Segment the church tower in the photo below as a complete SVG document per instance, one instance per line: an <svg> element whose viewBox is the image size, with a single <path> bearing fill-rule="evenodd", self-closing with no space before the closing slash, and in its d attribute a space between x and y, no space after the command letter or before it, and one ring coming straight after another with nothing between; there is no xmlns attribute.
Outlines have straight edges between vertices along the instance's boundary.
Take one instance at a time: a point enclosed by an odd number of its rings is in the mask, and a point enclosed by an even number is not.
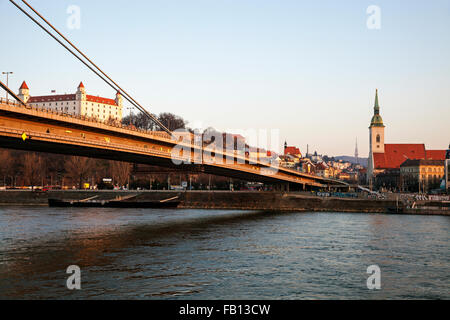
<svg viewBox="0 0 450 320"><path fill-rule="evenodd" d="M380 113L380 109L378 95L378 90L377 88L375 99L374 112L369 129L369 134L370 138L369 145L369 156L368 167L367 178L369 185L372 180L374 173L374 153L385 153L384 132L385 127Z"/></svg>
<svg viewBox="0 0 450 320"><path fill-rule="evenodd" d="M377 88L376 93L374 111L374 115L372 118L371 123L369 128L370 132L370 153L385 153L384 138L384 130L385 126L384 126L382 118L380 115L380 110L378 96L378 90Z"/></svg>

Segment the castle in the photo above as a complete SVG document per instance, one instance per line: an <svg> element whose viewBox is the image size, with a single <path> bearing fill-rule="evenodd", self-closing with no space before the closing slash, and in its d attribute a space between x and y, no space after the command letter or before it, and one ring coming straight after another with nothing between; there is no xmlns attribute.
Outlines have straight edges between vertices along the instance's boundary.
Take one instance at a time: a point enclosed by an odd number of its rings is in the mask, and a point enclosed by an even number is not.
<svg viewBox="0 0 450 320"><path fill-rule="evenodd" d="M117 92L115 100L86 94L86 90L82 82L78 86L76 93L72 94L41 96L30 96L30 91L28 86L25 81L24 81L19 89L18 97L24 102L31 106L43 109L49 109L56 112L67 114L84 116L97 119L101 121L115 120L120 122L122 120L123 98L120 92Z"/></svg>

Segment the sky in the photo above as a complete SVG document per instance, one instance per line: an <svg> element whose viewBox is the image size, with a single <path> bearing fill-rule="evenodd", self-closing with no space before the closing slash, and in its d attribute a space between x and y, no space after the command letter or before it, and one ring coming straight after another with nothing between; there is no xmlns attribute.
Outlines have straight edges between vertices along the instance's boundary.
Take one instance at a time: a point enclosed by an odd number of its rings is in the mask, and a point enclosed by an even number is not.
<svg viewBox="0 0 450 320"><path fill-rule="evenodd" d="M381 113L386 126L386 143L425 143L428 149L446 149L450 141L450 0L417 1L395 0L342 0L301 1L297 0L178 0L89 1L85 0L28 0L31 4L65 34L149 111L154 113L169 112L182 116L193 127L212 127L225 131L256 129L279 130L280 146L286 141L291 145L329 155L353 155L357 138L360 157L366 157L369 151L369 126L373 111L375 89L379 89ZM81 80L90 94L114 98L115 92L29 20L7 0L0 0L0 25L2 44L0 52L0 71L13 71L9 85L16 91L23 80L27 81L31 95L47 95L54 89L59 93L74 93ZM373 17L367 10L373 4L380 9L379 29L368 28L367 21ZM80 28L69 28L68 21L73 22L73 15L66 11L74 5L80 8Z"/></svg>

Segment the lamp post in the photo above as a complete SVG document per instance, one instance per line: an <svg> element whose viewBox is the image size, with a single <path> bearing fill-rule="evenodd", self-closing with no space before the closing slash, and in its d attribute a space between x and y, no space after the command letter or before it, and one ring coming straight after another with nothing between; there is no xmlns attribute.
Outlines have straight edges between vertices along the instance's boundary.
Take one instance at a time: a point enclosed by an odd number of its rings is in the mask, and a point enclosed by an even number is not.
<svg viewBox="0 0 450 320"><path fill-rule="evenodd" d="M6 84L8 88L9 86L9 75L14 73L12 72L2 72L2 74L5 74L7 78ZM6 100L8 100L8 92L6 92Z"/></svg>

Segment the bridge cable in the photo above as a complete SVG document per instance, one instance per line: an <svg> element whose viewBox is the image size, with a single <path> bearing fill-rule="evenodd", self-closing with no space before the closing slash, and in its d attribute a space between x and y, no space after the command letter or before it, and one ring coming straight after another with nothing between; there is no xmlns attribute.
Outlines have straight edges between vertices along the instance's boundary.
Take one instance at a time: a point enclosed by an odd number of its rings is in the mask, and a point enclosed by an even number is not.
<svg viewBox="0 0 450 320"><path fill-rule="evenodd" d="M170 131L156 118L143 107L130 95L123 89L89 58L78 48L69 40L35 9L26 1L22 0L22 2L26 5L61 37L73 48L79 53L90 63L101 73L116 86L120 90L116 90L122 92L131 99L134 103L138 105L137 109L141 111L163 129L170 134Z"/></svg>
<svg viewBox="0 0 450 320"><path fill-rule="evenodd" d="M124 97L127 101L139 110L148 117L154 122L162 129L170 135L173 133L166 127L154 116L150 113L135 100L124 90L115 82L108 76L86 56L55 28L43 17L33 8L25 1L21 0L30 8L62 37L74 48L94 66L99 72L95 70L85 61L69 48L59 39L53 34L49 31L20 6L12 0L8 0L12 3L29 18L49 35L68 51L87 67L112 88L117 91L121 91L125 94ZM100 72L114 84L112 84L101 75L98 73Z"/></svg>

